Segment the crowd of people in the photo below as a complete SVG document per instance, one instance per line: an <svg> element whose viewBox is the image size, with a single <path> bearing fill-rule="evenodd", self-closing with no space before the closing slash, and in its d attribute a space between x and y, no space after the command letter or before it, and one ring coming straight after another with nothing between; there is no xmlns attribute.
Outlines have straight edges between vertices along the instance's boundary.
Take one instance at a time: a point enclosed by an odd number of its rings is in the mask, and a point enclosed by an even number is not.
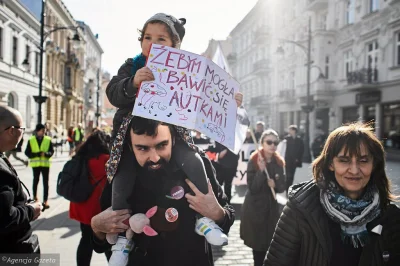
<svg viewBox="0 0 400 266"><path fill-rule="evenodd" d="M214 265L211 246L228 246L228 233L235 220L235 210L230 202L232 181L236 173L239 156L217 142L206 150L217 155L211 161L204 152L192 144L209 144L198 131L193 138L187 129L162 122L131 115L140 82L154 80L153 73L145 65L151 43L179 48L184 36L186 19L178 19L160 12L147 20L140 32L139 41L143 52L124 63L108 85L106 92L111 103L119 108L114 118L113 133L111 138L98 128L85 137L81 124L68 130L68 142L71 149L70 154L84 159L88 168L88 178L93 186L90 196L85 202L70 202L70 218L79 221L82 235L77 248L77 266L89 266L93 251L105 254L109 265L144 265L205 266ZM240 237L252 249L255 266L328 265L400 265L400 209L393 204L397 198L392 192L385 168L385 154L381 143L374 134L370 125L359 122L337 128L327 136L322 149L313 162L313 180L292 186L296 168L301 167L304 145L299 135L297 126L293 125L288 128L288 134L281 139L274 129L265 129L264 122L257 122L254 132L248 131L244 142L258 145L247 164L247 191L241 212ZM25 153L33 170L33 198L4 154L17 148L25 129L19 111L0 105L0 237L8 240L0 242L0 253L40 253L39 239L33 233L29 223L38 218L43 210L49 209L48 192L49 169L54 151L50 137L46 136L44 125L38 124L26 147ZM288 201L281 215L275 194L284 192L288 193ZM41 203L36 191L41 174L45 192ZM236 93L235 98L237 105L241 106L243 95Z"/></svg>

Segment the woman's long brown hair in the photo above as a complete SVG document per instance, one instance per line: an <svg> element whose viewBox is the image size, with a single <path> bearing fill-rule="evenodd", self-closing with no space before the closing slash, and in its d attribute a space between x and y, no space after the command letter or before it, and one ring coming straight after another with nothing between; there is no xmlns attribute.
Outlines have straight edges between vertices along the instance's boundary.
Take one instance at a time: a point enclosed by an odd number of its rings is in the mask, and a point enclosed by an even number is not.
<svg viewBox="0 0 400 266"><path fill-rule="evenodd" d="M351 157L361 157L361 147L363 146L368 150L369 154L373 160L373 168L368 185L376 185L379 191L381 207L385 208L390 202L394 201L398 198L391 193L391 185L385 170L386 164L384 148L374 133L374 130L370 123L355 122L338 128L331 132L328 137L321 153L312 163L313 177L316 182L322 189L326 188L327 184L332 181L336 182L334 172L329 169L334 159L344 147L344 153Z"/></svg>

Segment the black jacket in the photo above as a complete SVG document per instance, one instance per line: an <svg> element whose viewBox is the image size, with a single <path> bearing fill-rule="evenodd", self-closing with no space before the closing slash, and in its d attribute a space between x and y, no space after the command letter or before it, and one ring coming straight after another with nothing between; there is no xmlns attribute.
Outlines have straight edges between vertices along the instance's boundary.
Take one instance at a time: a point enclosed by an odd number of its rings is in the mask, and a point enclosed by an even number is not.
<svg viewBox="0 0 400 266"><path fill-rule="evenodd" d="M304 145L303 141L300 137L300 136L295 135L297 136L294 138L289 135L288 134L285 138L286 142L287 140L286 145L285 160L287 168L303 167L302 166L302 159L304 151Z"/></svg>
<svg viewBox="0 0 400 266"><path fill-rule="evenodd" d="M32 233L30 223L32 220L34 215L34 211L33 207L26 205L27 201L27 197L23 190L21 183L14 169L8 166L8 165L4 160L4 155L1 153L0 164L0 240L0 253L19 253L21 243L29 238Z"/></svg>
<svg viewBox="0 0 400 266"><path fill-rule="evenodd" d="M151 220L151 225L159 234L158 236L150 237L143 234L135 235L133 240L136 248L130 252L128 265L155 266L161 265L166 266L185 266L189 265L198 266L209 266L213 265L213 261L211 247L206 241L204 237L198 235L194 232L195 226L195 218L196 214L190 207L185 197L179 200L170 199L166 197L170 192L171 188L175 186L182 186L186 192L191 192L184 180L186 177L182 171L176 168L171 175L151 177L146 173L139 171L134 190L130 199L132 212L135 213L144 213L153 206L158 205L159 211ZM217 182L215 177L215 173L210 161L203 157L205 167L216 197L218 201L224 208L226 214L224 220L219 225L227 234L234 221L234 211L232 207L227 204L227 199L221 188ZM101 201L102 209L105 209L111 206L111 185L107 185L104 190ZM166 222L165 217L165 209L174 207L180 213L177 222L173 223ZM95 252L103 252L110 249L110 245L105 242L100 243L96 238L93 238Z"/></svg>
<svg viewBox="0 0 400 266"><path fill-rule="evenodd" d="M319 198L320 191L313 180L293 186L289 194L289 199L287 204L284 209L279 221L264 265L269 266L329 266L332 258L332 241L330 233L328 217L321 206ZM381 215L371 222L366 225L370 236L370 243L363 248L358 266L396 266L400 265L400 209L391 204L385 210L381 210ZM382 234L378 235L370 231L379 224L382 225ZM384 251L388 251L390 255L390 259L386 264L383 262L382 255Z"/></svg>
<svg viewBox="0 0 400 266"><path fill-rule="evenodd" d="M108 99L112 105L118 108L113 120L113 132L112 137L114 138L121 124L123 119L128 113L132 112L136 98L136 94L138 89L133 86L133 82L134 76L132 75L133 63L133 59L129 57L125 62L120 68L117 75L113 77L106 88L106 92Z"/></svg>

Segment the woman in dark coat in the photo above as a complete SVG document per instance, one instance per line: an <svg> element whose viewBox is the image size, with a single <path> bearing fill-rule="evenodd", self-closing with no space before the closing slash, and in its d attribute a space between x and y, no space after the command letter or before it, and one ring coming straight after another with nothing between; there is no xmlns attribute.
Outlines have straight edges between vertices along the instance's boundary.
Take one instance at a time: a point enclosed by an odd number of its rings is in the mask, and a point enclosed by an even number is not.
<svg viewBox="0 0 400 266"><path fill-rule="evenodd" d="M288 201L278 223L265 263L268 266L400 266L400 209L391 203L397 198L391 193L390 183L385 171L385 153L381 143L374 134L372 126L359 123L355 123L345 126L339 127L329 135L322 152L313 163L313 180L292 187Z"/></svg>
<svg viewBox="0 0 400 266"><path fill-rule="evenodd" d="M240 231L240 236L244 241L245 244L253 249L254 265L257 266L262 265L273 235L276 224L279 218L279 210L277 202L271 188L277 193L282 193L285 189L284 159L280 155L276 153L277 146L279 142L277 133L273 130L265 130L261 136L260 141L261 148L251 155L247 170L247 180L248 190L242 208ZM268 176L265 170L267 170Z"/></svg>

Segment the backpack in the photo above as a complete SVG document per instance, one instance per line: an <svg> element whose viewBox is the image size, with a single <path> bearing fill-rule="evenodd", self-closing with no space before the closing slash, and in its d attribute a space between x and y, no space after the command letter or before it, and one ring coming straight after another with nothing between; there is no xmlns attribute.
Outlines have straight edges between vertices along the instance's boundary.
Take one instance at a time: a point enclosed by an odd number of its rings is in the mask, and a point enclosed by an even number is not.
<svg viewBox="0 0 400 266"><path fill-rule="evenodd" d="M91 185L90 179L90 175L88 165L88 159L77 156L75 156L67 162L58 176L57 185L57 194L72 202L79 203L88 200L96 186L104 179L101 179L95 183Z"/></svg>

